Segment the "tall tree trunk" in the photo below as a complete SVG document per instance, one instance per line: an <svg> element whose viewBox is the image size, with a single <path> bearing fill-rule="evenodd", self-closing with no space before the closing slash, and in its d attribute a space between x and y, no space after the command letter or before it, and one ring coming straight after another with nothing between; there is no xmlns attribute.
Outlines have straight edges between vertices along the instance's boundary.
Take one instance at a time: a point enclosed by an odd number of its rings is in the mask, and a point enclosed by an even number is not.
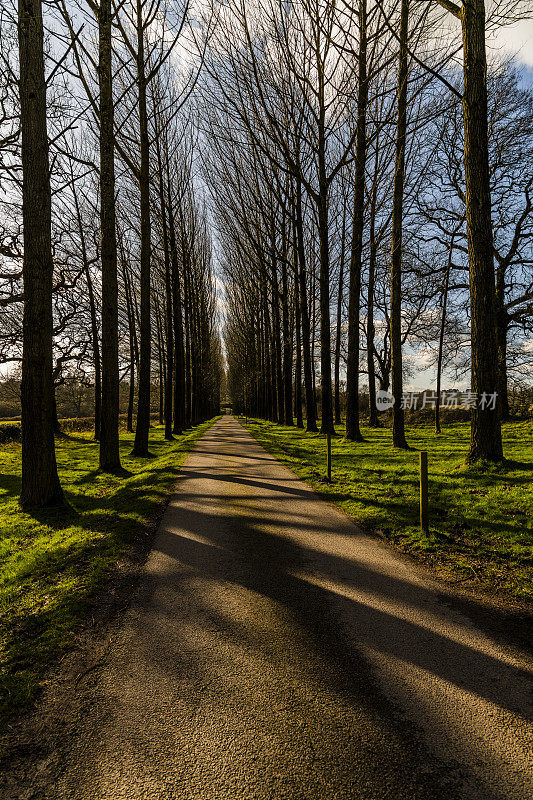
<svg viewBox="0 0 533 800"><path fill-rule="evenodd" d="M103 471L115 471L121 469L119 446L119 377L117 249L115 207L114 128L114 112L112 88L112 69L111 0L101 0L98 14L99 36L99 78L100 100L99 114L100 136L100 214L102 289L102 407L101 411L99 465Z"/></svg>
<svg viewBox="0 0 533 800"><path fill-rule="evenodd" d="M345 248L346 228L346 197L343 204L343 213L341 243L341 253L337 305L336 330L334 377L334 404L335 424L341 424L340 395L340 369L341 343L342 307L344 283Z"/></svg>
<svg viewBox="0 0 533 800"><path fill-rule="evenodd" d="M191 393L191 337L190 302L188 264L184 263L184 301L185 323L185 415L186 427L190 427L192 420Z"/></svg>
<svg viewBox="0 0 533 800"><path fill-rule="evenodd" d="M321 433L334 433L332 406L331 353L329 272L329 230L327 190L322 186L318 212L319 222L320 256L320 332L321 354L321 399L322 403L321 426Z"/></svg>
<svg viewBox="0 0 533 800"><path fill-rule="evenodd" d="M302 367L301 344L301 317L299 291L298 262L298 250L296 224L294 230L294 297L295 319L295 344L296 348L295 357L295 392L294 390L296 424L298 428L303 428L302 388Z"/></svg>
<svg viewBox="0 0 533 800"><path fill-rule="evenodd" d="M311 285L310 289L311 309L310 319L311 349L312 388L315 407L316 409L317 407L316 374L316 361L315 357L316 337L316 300L317 296L316 291L316 266L314 256L313 257L313 263L311 273Z"/></svg>
<svg viewBox="0 0 533 800"><path fill-rule="evenodd" d="M101 418L101 394L102 390L101 381L101 365L96 305L92 280L88 268L86 272L86 277L88 289L91 323L91 332L95 378L94 397L94 437L97 442L100 438Z"/></svg>
<svg viewBox="0 0 533 800"><path fill-rule="evenodd" d="M173 319L172 288L172 284L170 264L170 254L165 255L165 288L166 296L165 300L166 320L166 328L167 332L166 343L167 351L166 358L165 403L165 440L172 440L173 420L173 391L174 369L174 342Z"/></svg>
<svg viewBox="0 0 533 800"><path fill-rule="evenodd" d="M442 299L442 309L438 351L437 369L436 390L435 415L435 433L441 434L440 417L441 383L443 356L446 321L449 281L453 254L454 240L454 236L452 235L446 268Z"/></svg>
<svg viewBox="0 0 533 800"><path fill-rule="evenodd" d="M354 209L350 268L348 327L346 438L353 441L362 441L359 422L359 328L364 216L365 195L366 139L366 120L368 97L367 64L367 19L366 0L359 0L358 93L355 168Z"/></svg>
<svg viewBox="0 0 533 800"><path fill-rule="evenodd" d="M283 335L283 371L284 391L285 425L289 426L293 426L293 418L292 371L293 342L290 322L289 303L289 291L286 259L284 258L282 264L282 292L283 290L282 305Z"/></svg>
<svg viewBox="0 0 533 800"><path fill-rule="evenodd" d="M261 415L264 419L268 418L267 376L266 352L265 343L265 337L264 314L263 301L261 287L259 287L257 302L259 307L258 322L258 333L260 349L261 404Z"/></svg>
<svg viewBox="0 0 533 800"><path fill-rule="evenodd" d="M126 297L126 304L128 320L129 344L130 363L129 380L128 405L127 412L127 432L133 432L133 416L135 385L135 364L138 360L138 350L135 327L135 311L131 294L130 281L127 267L122 249L121 250L121 256L123 277Z"/></svg>
<svg viewBox="0 0 533 800"><path fill-rule="evenodd" d="M139 178L140 200L140 235L141 243L140 266L140 354L137 420L133 454L142 457L149 457L148 445L150 422L151 347L151 303L150 280L151 239L150 198L150 145L148 128L147 95L145 68L144 32L142 14L142 0L137 0L137 77L140 143L140 163Z"/></svg>
<svg viewBox="0 0 533 800"><path fill-rule="evenodd" d="M507 342L509 319L505 306L505 266L499 263L496 273L495 316L496 323L495 328L496 343L498 360L498 407L501 421L506 421L510 419L510 412L508 390L507 367Z"/></svg>
<svg viewBox="0 0 533 800"><path fill-rule="evenodd" d="M183 336L183 321L181 297L181 291L177 253L173 260L172 275L174 315L175 365L174 406L174 422L173 431L176 435L182 433L186 425L185 400L185 360Z"/></svg>
<svg viewBox="0 0 533 800"><path fill-rule="evenodd" d="M266 386L267 412L267 420L276 421L274 411L276 407L275 381L274 366L272 362L271 353L270 318L269 319L267 293L264 278L262 287L263 293L263 308L264 330L264 343L266 372L265 376Z"/></svg>
<svg viewBox="0 0 533 800"><path fill-rule="evenodd" d="M304 428L303 419L302 390L302 367L301 344L301 319L299 293L297 285L295 285L295 310L296 318L295 322L296 332L296 346L295 369L295 408L296 424L298 428Z"/></svg>
<svg viewBox="0 0 533 800"><path fill-rule="evenodd" d="M197 354L196 329L195 318L195 301L192 281L189 275L189 316L190 338L190 402L191 424L196 425L196 376Z"/></svg>
<svg viewBox="0 0 533 800"><path fill-rule="evenodd" d="M134 403L135 381L135 361L133 345L133 338L130 332L130 362L129 385L128 397L127 418L127 432L133 432L133 409Z"/></svg>
<svg viewBox="0 0 533 800"><path fill-rule="evenodd" d="M256 390L256 400L255 415L261 417L265 417L264 404L264 384L263 380L264 370L263 357L262 324L262 318L261 303L259 295L255 292L253 306L255 310L254 317L254 322L255 332L254 339L256 343L256 351L257 367L255 384Z"/></svg>
<svg viewBox="0 0 533 800"><path fill-rule="evenodd" d="M462 22L464 61L463 115L464 119L464 154L471 313L472 391L478 396L476 406L472 409L470 450L466 460L473 462L479 459L498 461L503 459L501 428L498 410L489 403L483 407L483 400L498 391L498 365L494 355L496 347L495 287L488 142L485 25L485 0L469 0L462 5Z"/></svg>
<svg viewBox="0 0 533 800"><path fill-rule="evenodd" d="M272 312L273 334L273 348L275 363L276 393L276 400L277 406L276 411L277 421L282 424L284 420L283 374L282 365L281 326L280 327L279 306L280 306L277 267L277 259L275 253L275 238L274 229L272 226L271 237L272 256L271 261L272 289Z"/></svg>
<svg viewBox="0 0 533 800"><path fill-rule="evenodd" d="M268 347L270 355L271 371L271 384L272 388L271 405L271 418L273 422L278 423L279 421L278 408L278 376L277 363L276 344L274 335L271 330L270 320L267 307L266 317L267 327L267 335Z"/></svg>
<svg viewBox="0 0 533 800"><path fill-rule="evenodd" d="M162 326L162 317L159 305L159 302L156 302L156 325L157 337L158 359L159 383L159 425L163 425L165 420L164 415L164 405L165 407L164 394L165 376L166 372L165 367L165 363L164 344Z"/></svg>
<svg viewBox="0 0 533 800"><path fill-rule="evenodd" d="M173 315L175 352L174 418L173 433L181 434L186 425L185 400L185 365L183 319L181 291L173 206L172 201L169 164L167 150L167 193L172 277Z"/></svg>
<svg viewBox="0 0 533 800"><path fill-rule="evenodd" d="M367 296L367 363L369 394L369 427L380 427L376 399L376 381L374 355L374 339L375 335L374 314L374 294L377 257L377 244L375 232L377 197L377 171L378 157L376 140L376 152L375 171L370 204L369 247L369 266Z"/></svg>
<svg viewBox="0 0 533 800"><path fill-rule="evenodd" d="M299 276L299 291L302 343L306 405L307 431L312 432L318 431L316 419L316 407L313 386L310 335L310 324L307 300L307 285L302 202L302 182L297 178L296 183L296 219L298 250Z"/></svg>
<svg viewBox="0 0 533 800"><path fill-rule="evenodd" d="M22 438L22 478L20 502L23 507L44 507L62 504L64 500L57 472L53 426L54 406L52 371L53 327L52 302L53 267L51 237L51 194L46 112L46 89L43 54L43 28L41 0L19 0L18 15L18 28L20 71L20 116L22 137L24 262L23 266L24 296L22 379L21 384Z"/></svg>
<svg viewBox="0 0 533 800"><path fill-rule="evenodd" d="M392 393L394 398L393 413L393 447L407 449L404 424L404 411L402 407L403 384L402 363L401 319L402 301L402 238L404 183L405 179L405 159L407 120L408 36L409 0L402 0L401 7L399 65L398 76L398 111L392 220L390 326L392 385Z"/></svg>
<svg viewBox="0 0 533 800"><path fill-rule="evenodd" d="M199 340L200 334L200 325L198 311L198 305L195 297L192 304L192 335L191 366L191 399L192 417L193 425L197 425L200 420L199 405L199 382L201 350L201 344Z"/></svg>
<svg viewBox="0 0 533 800"><path fill-rule="evenodd" d="M165 391L164 407L165 439L169 441L173 439L172 430L173 400L174 358L174 336L172 294L171 261L166 199L163 166L159 136L156 136L156 144L159 179L159 197L162 225L164 259L165 277L165 304L166 350Z"/></svg>

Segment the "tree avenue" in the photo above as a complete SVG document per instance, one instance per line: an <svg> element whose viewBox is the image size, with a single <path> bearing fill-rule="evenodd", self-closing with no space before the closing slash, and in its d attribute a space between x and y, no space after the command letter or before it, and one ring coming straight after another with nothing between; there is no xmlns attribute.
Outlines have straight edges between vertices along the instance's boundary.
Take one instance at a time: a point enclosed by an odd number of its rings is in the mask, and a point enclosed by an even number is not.
<svg viewBox="0 0 533 800"><path fill-rule="evenodd" d="M226 332L229 386L241 409L277 422L284 386L277 378L277 363L289 358L296 366L293 378L294 418L321 421L321 432L332 432L332 395L337 425L345 409L347 438L358 442L360 404L367 404L370 425L379 425L375 386L392 394L392 446L407 449L405 379L416 378L417 361L437 369L437 387L423 377L433 394L438 433L447 389L462 381L471 418L470 461L503 459L500 418L509 416L507 345L522 351L516 359L515 386L528 385L531 320L531 134L521 124L530 116L531 89L518 88L517 68L513 61L486 57L488 33L529 13L522 4L501 1L486 16L482 0L457 5L449 2L297 2L285 7L265 0L250 4L228 3L223 26L214 32L216 43L202 91L207 130L206 156L216 223L223 232L221 265L228 290ZM505 95L509 136L504 143L489 114ZM502 328L514 301L521 309L512 344ZM275 270L290 264L288 292L280 292ZM277 317L288 308L292 322L279 341ZM523 177L515 180L510 156L519 146ZM444 132L458 115L457 104L463 104L455 142ZM506 252L514 263L515 286L505 282ZM305 403L299 388L308 350L311 362L305 378ZM518 92L527 105L522 115L511 99ZM297 192L286 191L280 173L296 182ZM501 217L511 218L516 236L504 231ZM286 240L287 220L302 234ZM309 319L308 331L302 323L302 308ZM496 100L503 75L508 83ZM439 175L433 165L447 165ZM340 380L346 387L341 403ZM513 187L513 199L503 187ZM331 385L332 361L336 385Z"/></svg>
<svg viewBox="0 0 533 800"><path fill-rule="evenodd" d="M120 426L135 432L133 453L142 459L150 455L150 425L160 421L167 441L218 411L221 392L227 392L236 411L332 435L346 423L346 439L361 442L361 415L375 428L392 421L391 446L409 448L406 385L435 393L435 429L441 432L452 387L466 394L471 422L470 462L502 460L501 422L513 415L515 393L530 383L533 354L533 180L532 91L515 61L487 48L496 29L530 13L529 3L499 0L486 9L484 0L356 0L243 1L191 4L185 0L53 0L9 0L1 12L0 117L0 387L14 387L14 414L22 417L22 506L29 508L63 504L53 445L64 415L93 417L101 471L121 473ZM382 416L382 392L393 406Z"/></svg>

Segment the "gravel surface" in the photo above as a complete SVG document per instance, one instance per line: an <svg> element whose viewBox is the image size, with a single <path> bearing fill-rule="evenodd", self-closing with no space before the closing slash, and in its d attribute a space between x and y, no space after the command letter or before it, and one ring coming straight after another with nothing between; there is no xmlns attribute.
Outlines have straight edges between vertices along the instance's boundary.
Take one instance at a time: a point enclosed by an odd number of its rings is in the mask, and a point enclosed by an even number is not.
<svg viewBox="0 0 533 800"><path fill-rule="evenodd" d="M259 446L234 418L225 416L211 428L185 462L177 492L168 507L133 602L91 673L91 688L82 692L65 741L54 757L45 789L30 788L26 796L52 800L185 799L218 800L360 800L437 798L529 800L533 795L532 670L527 654L498 645L441 596L442 589L428 575L375 538L364 536L348 518L324 501Z"/></svg>

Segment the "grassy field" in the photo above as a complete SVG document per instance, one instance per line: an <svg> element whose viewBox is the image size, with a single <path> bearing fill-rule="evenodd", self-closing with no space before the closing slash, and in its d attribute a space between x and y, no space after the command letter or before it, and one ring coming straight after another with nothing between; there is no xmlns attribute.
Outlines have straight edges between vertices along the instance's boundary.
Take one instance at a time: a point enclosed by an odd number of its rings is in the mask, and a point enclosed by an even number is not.
<svg viewBox="0 0 533 800"><path fill-rule="evenodd" d="M364 443L349 443L339 435L332 440L333 483L323 482L326 471L326 437L258 420L250 420L247 428L261 444L287 466L366 528L380 531L399 548L429 565L441 578L493 592L503 593L525 600L533 600L533 422L506 423L503 428L506 463L500 466L466 467L464 463L469 441L469 425L464 423L447 424L439 437L435 435L432 427L419 425L407 431L411 451L392 450L390 429L363 429ZM429 537L420 532L418 522L419 506L418 450L428 450L430 529Z"/></svg>
<svg viewBox="0 0 533 800"><path fill-rule="evenodd" d="M37 518L21 511L18 504L20 485L20 446L17 442L0 446L0 714L23 708L33 701L46 667L73 643L77 626L90 615L90 611L124 551L152 531L178 474L178 468L193 445L212 423L206 423L187 432L170 444L164 441L164 427L152 428L150 439L151 459L144 460L131 457L133 434L121 433L121 462L129 474L122 478L98 473L98 444L91 440L91 433L79 433L57 439L58 470L69 504L67 511L42 514Z"/></svg>

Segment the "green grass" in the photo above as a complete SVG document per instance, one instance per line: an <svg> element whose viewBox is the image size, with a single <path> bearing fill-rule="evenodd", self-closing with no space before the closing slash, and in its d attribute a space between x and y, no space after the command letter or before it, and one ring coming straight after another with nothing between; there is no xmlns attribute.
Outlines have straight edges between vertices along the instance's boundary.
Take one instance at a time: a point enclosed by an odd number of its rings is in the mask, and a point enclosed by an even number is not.
<svg viewBox="0 0 533 800"><path fill-rule="evenodd" d="M151 459L132 458L133 434L121 433L121 459L130 476L118 477L98 473L98 446L87 432L59 438L56 445L59 475L69 504L67 511L32 515L22 512L18 504L20 485L20 443L0 446L0 715L29 706L34 699L46 668L74 642L77 627L88 618L115 566L128 546L144 538L153 528L177 477L179 467L194 444L212 423L208 422L196 427L169 443L164 441L164 427L152 428L150 438Z"/></svg>
<svg viewBox="0 0 533 800"><path fill-rule="evenodd" d="M442 578L489 591L508 594L521 599L533 600L533 424L529 422L508 423L503 426L504 446L507 462L501 465L464 466L464 460L468 449L470 429L466 423L448 424L438 437L429 426L412 427L407 434L411 451L392 450L390 430L363 428L364 443L351 443L338 436L332 439L333 483L323 482L326 471L326 437L258 420L250 420L247 428L265 448L328 499L334 502L365 528L380 531L399 548L425 562ZM430 529L429 537L419 530L419 456L417 450L428 450Z"/></svg>

